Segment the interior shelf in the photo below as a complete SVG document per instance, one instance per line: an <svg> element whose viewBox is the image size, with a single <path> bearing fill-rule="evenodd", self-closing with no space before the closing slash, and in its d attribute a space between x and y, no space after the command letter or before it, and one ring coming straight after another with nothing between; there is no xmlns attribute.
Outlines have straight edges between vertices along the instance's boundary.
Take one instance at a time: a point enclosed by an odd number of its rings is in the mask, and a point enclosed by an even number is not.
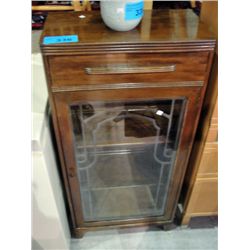
<svg viewBox="0 0 250 250"><path fill-rule="evenodd" d="M161 215L163 212L163 207L166 197L166 185L170 176L172 163L175 157L175 152L173 151L168 163L158 163L152 156L152 147L144 147L144 151L134 151L129 154L110 155L108 154L98 155L97 159L93 165L89 168L81 169L78 170L80 178L82 198L83 204L85 208L85 220L91 221L96 219L100 220L124 218L129 216L136 217L140 215ZM119 199L123 200L122 204L117 202Z"/></svg>
<svg viewBox="0 0 250 250"><path fill-rule="evenodd" d="M82 191L82 195L83 205L86 211L85 216L85 220L91 221L94 220L109 220L124 219L129 217L135 218L145 216L156 216L163 215L164 212L161 206L157 205L157 203L154 197L154 192L156 192L156 184L155 187L147 185L140 185L142 186L130 187L118 187L110 189L96 189L89 191L86 190ZM163 191L158 199L164 199L164 194Z"/></svg>
<svg viewBox="0 0 250 250"><path fill-rule="evenodd" d="M172 157L170 157L169 161L165 163L160 163L155 160L152 156L149 148L147 151L135 152L128 154L121 154L113 156L114 155L99 155L92 166L88 168L79 169L80 179L83 186L87 186L88 188L105 187L109 187L135 185L146 185L158 183L161 172L161 168L164 168L165 172L163 173L166 179L168 175L167 172L171 166L173 160L175 156L175 152L172 152Z"/></svg>
<svg viewBox="0 0 250 250"><path fill-rule="evenodd" d="M93 143L89 140L84 143L83 142L82 138L79 136L78 137L77 135L75 144L77 149L87 148L91 148L95 147L100 149L101 148L118 147L129 146L133 147L134 146L138 146L147 144L150 145L155 144L155 137L153 136L144 138L140 138L126 137L121 138L119 142L106 139L104 143L100 143L100 141L98 141L98 144L93 145ZM165 143L165 139L164 136L160 136L157 142L160 143Z"/></svg>

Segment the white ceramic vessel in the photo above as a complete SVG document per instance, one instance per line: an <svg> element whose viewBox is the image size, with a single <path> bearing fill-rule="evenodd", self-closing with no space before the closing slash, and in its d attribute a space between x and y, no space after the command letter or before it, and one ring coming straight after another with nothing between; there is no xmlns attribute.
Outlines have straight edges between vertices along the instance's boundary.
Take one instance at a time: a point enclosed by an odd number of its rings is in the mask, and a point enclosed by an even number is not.
<svg viewBox="0 0 250 250"><path fill-rule="evenodd" d="M143 15L144 1L142 0L101 0L100 5L102 18L105 24L110 28L117 31L126 31L130 30L134 28L139 24L141 20Z"/></svg>

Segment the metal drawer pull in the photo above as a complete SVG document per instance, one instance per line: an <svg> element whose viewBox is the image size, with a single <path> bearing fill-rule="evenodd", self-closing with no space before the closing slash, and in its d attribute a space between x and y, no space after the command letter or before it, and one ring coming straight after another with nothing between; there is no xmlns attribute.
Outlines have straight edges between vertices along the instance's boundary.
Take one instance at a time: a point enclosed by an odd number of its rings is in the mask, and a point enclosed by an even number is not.
<svg viewBox="0 0 250 250"><path fill-rule="evenodd" d="M157 73L172 72L176 70L176 65L169 65L165 66L153 66L133 67L99 67L89 68L85 68L85 72L90 75L97 75L116 74L128 74L147 73Z"/></svg>

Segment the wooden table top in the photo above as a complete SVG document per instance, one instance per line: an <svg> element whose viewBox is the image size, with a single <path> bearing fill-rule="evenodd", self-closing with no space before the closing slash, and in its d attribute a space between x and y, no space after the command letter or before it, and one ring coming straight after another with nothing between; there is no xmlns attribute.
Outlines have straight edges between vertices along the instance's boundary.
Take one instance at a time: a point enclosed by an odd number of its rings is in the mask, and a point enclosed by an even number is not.
<svg viewBox="0 0 250 250"><path fill-rule="evenodd" d="M63 12L49 13L45 25L41 38L40 43L42 47L55 47L87 45L114 45L116 44L120 46L132 44L150 44L169 43L174 44L183 43L187 44L196 42L203 43L214 43L215 37L211 30L207 26L207 25L200 21L198 16L190 9L186 9L184 10L161 10L145 11L144 16L140 24L133 30L125 32L120 32L114 31L105 26L99 11L85 12ZM77 43L68 43L44 45L43 42L43 38L47 36L63 36L66 35L77 35L79 40ZM83 19L79 18L80 15L85 15Z"/></svg>

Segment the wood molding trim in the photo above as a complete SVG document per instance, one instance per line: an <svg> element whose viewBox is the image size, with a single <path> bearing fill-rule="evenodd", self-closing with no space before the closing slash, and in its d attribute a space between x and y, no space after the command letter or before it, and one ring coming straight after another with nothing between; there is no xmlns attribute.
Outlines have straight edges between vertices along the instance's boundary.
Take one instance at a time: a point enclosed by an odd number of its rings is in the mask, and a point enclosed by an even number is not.
<svg viewBox="0 0 250 250"><path fill-rule="evenodd" d="M72 86L52 87L51 86L52 92L63 92L68 91L72 92L77 91L96 90L121 89L125 89L146 88L163 88L184 87L202 87L204 83L203 81L192 81L188 82L168 82L164 84L165 83L129 83L109 84L100 84L86 85L76 86L78 85Z"/></svg>

